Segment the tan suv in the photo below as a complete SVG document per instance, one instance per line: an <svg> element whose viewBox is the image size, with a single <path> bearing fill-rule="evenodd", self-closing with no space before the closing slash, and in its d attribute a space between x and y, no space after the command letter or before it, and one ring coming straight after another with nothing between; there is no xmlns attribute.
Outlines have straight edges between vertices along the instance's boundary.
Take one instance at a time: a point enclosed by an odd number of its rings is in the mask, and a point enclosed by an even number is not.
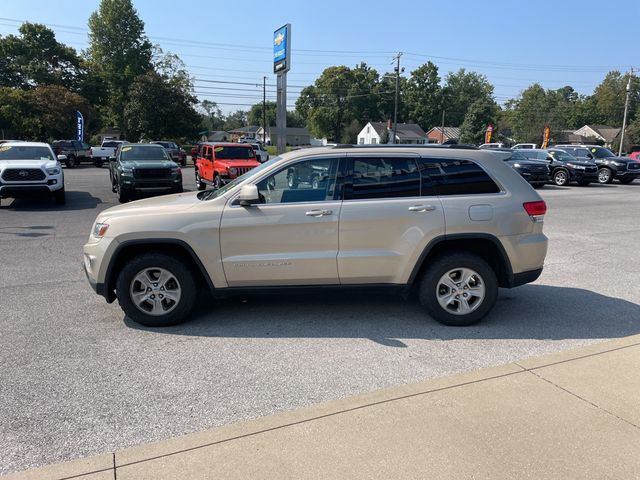
<svg viewBox="0 0 640 480"><path fill-rule="evenodd" d="M426 310L435 319L449 325L470 325L485 316L495 304L499 287L510 288L534 281L541 273L548 243L542 231L546 203L517 172L504 162L501 153L453 146L440 148L413 146L339 146L299 150L274 158L219 189L152 198L105 210L99 215L84 251L84 264L90 285L110 303L117 298L124 312L136 322L149 326L168 326L187 320L200 285L206 285L216 294L251 290L331 287L342 288L374 287L395 288L405 292L415 287Z"/></svg>

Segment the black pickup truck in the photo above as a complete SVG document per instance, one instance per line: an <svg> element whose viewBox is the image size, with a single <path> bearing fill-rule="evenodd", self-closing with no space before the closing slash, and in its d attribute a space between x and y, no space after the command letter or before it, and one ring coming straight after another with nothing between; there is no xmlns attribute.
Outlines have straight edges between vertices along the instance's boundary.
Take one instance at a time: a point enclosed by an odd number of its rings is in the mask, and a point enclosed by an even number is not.
<svg viewBox="0 0 640 480"><path fill-rule="evenodd" d="M115 157L109 157L109 168L112 191L118 194L118 198L121 203L127 202L139 194L153 194L178 193L183 192L181 168L170 159L168 154L162 146L153 144L124 144L118 147Z"/></svg>
<svg viewBox="0 0 640 480"><path fill-rule="evenodd" d="M56 155L64 155L68 158L64 161L67 168L74 168L82 162L92 161L96 167L101 167L103 163L101 159L92 159L92 153L91 146L84 142L76 140L56 140L51 143L51 147Z"/></svg>
<svg viewBox="0 0 640 480"><path fill-rule="evenodd" d="M598 169L598 182L604 184L610 184L615 179L619 180L622 184L631 184L636 178L640 177L640 162L634 160L627 157L618 157L610 150L604 147L596 145L556 145L555 148L559 148L571 154L579 159L588 159L595 162Z"/></svg>

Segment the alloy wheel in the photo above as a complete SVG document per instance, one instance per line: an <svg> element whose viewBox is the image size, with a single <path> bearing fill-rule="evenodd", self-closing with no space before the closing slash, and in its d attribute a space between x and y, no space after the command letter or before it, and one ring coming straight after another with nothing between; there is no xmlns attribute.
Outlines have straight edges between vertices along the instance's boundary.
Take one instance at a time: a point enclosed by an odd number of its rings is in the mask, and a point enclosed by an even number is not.
<svg viewBox="0 0 640 480"><path fill-rule="evenodd" d="M445 311L454 315L466 315L477 309L482 303L485 297L486 290L485 283L481 276L475 271L469 268L455 268L445 273L440 279L437 284L437 290L436 294L438 302Z"/></svg>
<svg viewBox="0 0 640 480"><path fill-rule="evenodd" d="M167 314L175 309L179 304L182 294L182 290L180 284L175 275L165 269L157 267L150 267L142 270L135 275L130 285L129 293L132 303L141 311L146 314L154 316L158 316Z"/></svg>

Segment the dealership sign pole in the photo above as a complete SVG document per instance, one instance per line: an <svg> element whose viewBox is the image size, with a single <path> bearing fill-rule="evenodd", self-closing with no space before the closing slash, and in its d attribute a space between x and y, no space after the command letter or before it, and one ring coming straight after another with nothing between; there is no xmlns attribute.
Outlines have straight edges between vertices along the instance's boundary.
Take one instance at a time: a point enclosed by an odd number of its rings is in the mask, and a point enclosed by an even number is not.
<svg viewBox="0 0 640 480"><path fill-rule="evenodd" d="M76 116L77 136L77 140L81 142L83 141L84 133L84 119L82 114L80 111L76 111Z"/></svg>
<svg viewBox="0 0 640 480"><path fill-rule="evenodd" d="M286 125L287 103L287 73L290 69L291 55L291 24L286 24L275 31L273 39L274 72L277 76L277 100L276 119L277 141L277 153L282 155L286 150Z"/></svg>

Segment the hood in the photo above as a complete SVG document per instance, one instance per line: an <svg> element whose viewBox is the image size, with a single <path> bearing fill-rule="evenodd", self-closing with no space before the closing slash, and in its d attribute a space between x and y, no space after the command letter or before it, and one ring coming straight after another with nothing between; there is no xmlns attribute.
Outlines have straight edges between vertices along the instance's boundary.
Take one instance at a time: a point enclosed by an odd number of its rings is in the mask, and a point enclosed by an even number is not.
<svg viewBox="0 0 640 480"><path fill-rule="evenodd" d="M177 167L177 164L170 160L159 159L157 160L145 160L141 161L131 160L125 160L120 162L122 166L129 168L143 169L148 168L166 168Z"/></svg>
<svg viewBox="0 0 640 480"><path fill-rule="evenodd" d="M189 192L178 194L158 196L135 201L122 205L117 206L104 210L99 216L99 221L115 218L122 216L146 215L180 213L202 202L197 197L197 192Z"/></svg>
<svg viewBox="0 0 640 480"><path fill-rule="evenodd" d="M35 168L42 169L48 168L52 168L58 165L58 162L55 160L44 159L46 160L0 160L0 169L9 168L27 168L31 169Z"/></svg>
<svg viewBox="0 0 640 480"><path fill-rule="evenodd" d="M216 160L216 162L222 166L229 167L255 167L260 165L260 162L257 161L257 159L236 159L238 160L230 159L225 159L223 160Z"/></svg>

